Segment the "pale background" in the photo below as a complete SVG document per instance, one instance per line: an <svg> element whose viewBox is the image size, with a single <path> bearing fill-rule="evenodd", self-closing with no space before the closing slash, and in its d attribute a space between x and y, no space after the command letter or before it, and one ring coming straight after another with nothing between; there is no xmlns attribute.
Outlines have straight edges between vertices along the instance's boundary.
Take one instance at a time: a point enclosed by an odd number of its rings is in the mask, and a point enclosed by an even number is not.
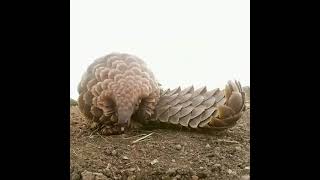
<svg viewBox="0 0 320 180"><path fill-rule="evenodd" d="M218 87L222 89L228 80L238 79L245 86L250 84L250 0L244 0L157 0L71 0L70 47L70 96L74 99L78 98L77 87L82 74L93 60L112 52L123 52L136 55L146 62L161 84L166 88L185 87L191 85L198 87L206 85L210 89Z"/></svg>

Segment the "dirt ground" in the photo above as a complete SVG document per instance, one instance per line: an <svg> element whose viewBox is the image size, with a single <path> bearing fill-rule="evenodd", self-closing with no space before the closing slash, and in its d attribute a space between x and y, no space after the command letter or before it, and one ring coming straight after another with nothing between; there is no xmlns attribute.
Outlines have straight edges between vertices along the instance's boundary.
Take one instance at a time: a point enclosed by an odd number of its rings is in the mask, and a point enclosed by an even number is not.
<svg viewBox="0 0 320 180"><path fill-rule="evenodd" d="M71 155L70 178L73 180L81 180L126 179L132 180L137 179L190 179L194 180L199 179L214 179L219 180L232 179L250 179L250 108L245 112L243 116L233 128L224 131L202 132L198 132L179 128L159 129L158 128L137 130L122 135L106 136L102 136L98 134L92 134L86 127L85 120L80 113L77 106L70 106L70 131ZM151 135L144 139L135 143L132 142L151 133Z"/></svg>

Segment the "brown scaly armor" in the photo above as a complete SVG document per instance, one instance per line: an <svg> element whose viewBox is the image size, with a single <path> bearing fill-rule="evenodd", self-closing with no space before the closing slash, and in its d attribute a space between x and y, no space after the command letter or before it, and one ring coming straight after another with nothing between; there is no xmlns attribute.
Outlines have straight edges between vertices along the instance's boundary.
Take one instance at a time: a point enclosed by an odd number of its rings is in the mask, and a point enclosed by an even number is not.
<svg viewBox="0 0 320 180"><path fill-rule="evenodd" d="M192 86L186 88L182 90L181 88L162 90L154 75L147 67L144 61L133 55L117 53L113 53L96 60L90 65L82 77L78 87L79 96L78 101L79 108L82 114L88 119L92 129L106 135L117 134L123 133L128 128L132 128L138 125L151 123L155 121L164 123L180 125L192 128L201 128L224 129L234 126L242 114L245 108L245 94L239 82L235 82L229 81L224 90L215 89L208 91L206 87L196 89Z"/></svg>

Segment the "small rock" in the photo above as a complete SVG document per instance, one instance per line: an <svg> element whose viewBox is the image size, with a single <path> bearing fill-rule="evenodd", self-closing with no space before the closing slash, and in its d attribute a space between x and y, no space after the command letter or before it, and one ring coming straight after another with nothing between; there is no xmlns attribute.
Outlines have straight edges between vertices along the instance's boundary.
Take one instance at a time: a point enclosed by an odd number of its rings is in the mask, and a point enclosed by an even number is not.
<svg viewBox="0 0 320 180"><path fill-rule="evenodd" d="M221 164L215 164L212 166L217 167L221 167Z"/></svg>
<svg viewBox="0 0 320 180"><path fill-rule="evenodd" d="M163 176L160 178L163 180L171 180L171 178L167 175Z"/></svg>
<svg viewBox="0 0 320 180"><path fill-rule="evenodd" d="M172 162L176 162L175 159L172 159Z"/></svg>
<svg viewBox="0 0 320 180"><path fill-rule="evenodd" d="M191 175L196 175L196 172L191 168L190 167L189 172Z"/></svg>
<svg viewBox="0 0 320 180"><path fill-rule="evenodd" d="M82 172L81 175L83 180L95 180L95 175L93 173L86 170Z"/></svg>
<svg viewBox="0 0 320 180"><path fill-rule="evenodd" d="M176 179L180 179L181 178L181 174L180 176L179 174L175 176Z"/></svg>
<svg viewBox="0 0 320 180"><path fill-rule="evenodd" d="M203 167L198 168L201 169L201 170L205 168Z"/></svg>
<svg viewBox="0 0 320 180"><path fill-rule="evenodd" d="M112 173L110 169L109 168L105 168L104 170L104 174L108 176L109 177L113 176L112 175Z"/></svg>
<svg viewBox="0 0 320 180"><path fill-rule="evenodd" d="M129 180L135 180L136 178L136 176L135 175L131 175L126 179Z"/></svg>
<svg viewBox="0 0 320 180"><path fill-rule="evenodd" d="M222 167L221 164L214 164L212 168L211 167L211 171L221 171Z"/></svg>
<svg viewBox="0 0 320 180"><path fill-rule="evenodd" d="M141 171L141 170L137 165L137 171Z"/></svg>
<svg viewBox="0 0 320 180"><path fill-rule="evenodd" d="M174 147L178 150L181 150L182 146L179 144Z"/></svg>
<svg viewBox="0 0 320 180"><path fill-rule="evenodd" d="M119 174L119 175L112 177L116 180L120 180L122 177L123 176Z"/></svg>
<svg viewBox="0 0 320 180"><path fill-rule="evenodd" d="M172 176L176 174L176 169L174 168L170 168L166 171L166 175L167 174Z"/></svg>
<svg viewBox="0 0 320 180"><path fill-rule="evenodd" d="M208 144L207 143L205 147L207 148L211 148L212 147Z"/></svg>
<svg viewBox="0 0 320 180"><path fill-rule="evenodd" d="M192 176L192 180L198 180L200 178L198 176L194 175Z"/></svg>
<svg viewBox="0 0 320 180"><path fill-rule="evenodd" d="M238 151L241 151L241 147L237 146L234 148Z"/></svg>
<svg viewBox="0 0 320 180"><path fill-rule="evenodd" d="M221 148L220 147L216 147L215 150L216 152L220 152L221 150Z"/></svg>
<svg viewBox="0 0 320 180"><path fill-rule="evenodd" d="M79 174L77 173L72 173L71 180L80 180L81 178Z"/></svg>
<svg viewBox="0 0 320 180"><path fill-rule="evenodd" d="M128 171L133 172L137 169L134 168L129 168Z"/></svg>
<svg viewBox="0 0 320 180"><path fill-rule="evenodd" d="M205 178L209 175L205 172L201 172L196 175L200 178Z"/></svg>
<svg viewBox="0 0 320 180"><path fill-rule="evenodd" d="M240 180L250 180L250 176L248 175L243 175L245 176L241 176Z"/></svg>
<svg viewBox="0 0 320 180"><path fill-rule="evenodd" d="M126 156L123 156L124 161L125 160L126 160L130 159Z"/></svg>
<svg viewBox="0 0 320 180"><path fill-rule="evenodd" d="M251 173L250 172L250 167L248 166L246 167L245 167L243 172L247 174Z"/></svg>
<svg viewBox="0 0 320 180"><path fill-rule="evenodd" d="M188 169L185 168L187 167L179 169L177 171L178 174L182 175L186 175L190 172L189 171Z"/></svg>
<svg viewBox="0 0 320 180"><path fill-rule="evenodd" d="M95 177L95 180L105 180L108 178L106 176L101 173L94 173Z"/></svg>
<svg viewBox="0 0 320 180"><path fill-rule="evenodd" d="M117 151L116 150L112 150L111 155L112 153L112 157L113 156L117 155Z"/></svg>
<svg viewBox="0 0 320 180"><path fill-rule="evenodd" d="M159 162L158 161L157 159L154 159L154 160L150 162L152 166L153 165L155 164Z"/></svg>

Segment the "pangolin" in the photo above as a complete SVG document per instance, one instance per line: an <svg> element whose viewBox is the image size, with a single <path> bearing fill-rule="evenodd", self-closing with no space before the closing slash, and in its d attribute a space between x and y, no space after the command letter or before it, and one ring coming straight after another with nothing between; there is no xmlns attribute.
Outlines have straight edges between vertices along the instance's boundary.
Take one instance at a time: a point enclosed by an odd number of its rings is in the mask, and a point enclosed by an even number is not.
<svg viewBox="0 0 320 180"><path fill-rule="evenodd" d="M245 94L242 89L241 84L237 81L229 81L224 90L216 89L208 91L206 87L196 89L192 86L183 89L179 88L163 90L152 72L147 66L145 62L136 56L123 53L112 53L95 60L87 69L83 75L78 87L79 98L78 99L78 106L82 114L86 117L92 129L106 135L117 134L123 133L128 129L141 125L156 122L174 124L192 128L201 128L224 129L235 125L245 109Z"/></svg>

